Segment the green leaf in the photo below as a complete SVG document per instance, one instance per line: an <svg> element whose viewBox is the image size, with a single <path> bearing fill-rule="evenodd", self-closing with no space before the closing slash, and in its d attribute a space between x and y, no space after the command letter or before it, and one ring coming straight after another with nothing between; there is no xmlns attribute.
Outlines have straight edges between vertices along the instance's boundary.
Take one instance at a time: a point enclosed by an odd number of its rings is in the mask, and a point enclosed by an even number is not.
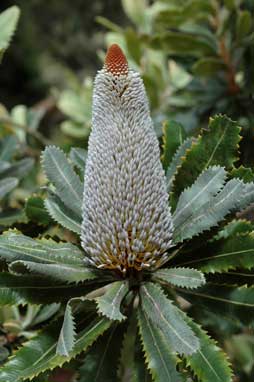
<svg viewBox="0 0 254 382"><path fill-rule="evenodd" d="M87 120L88 116L90 118L91 111L89 102L89 106L86 101L77 93L71 90L67 90L62 92L60 98L58 102L58 106L61 111L75 121L83 125Z"/></svg>
<svg viewBox="0 0 254 382"><path fill-rule="evenodd" d="M231 169L235 161L238 161L238 145L240 141L240 128L236 122L234 122L225 116L219 115L210 120L209 128L201 131L201 134L188 151L185 159L178 170L174 180L172 199L174 203L184 189L192 184L203 170L211 166L216 165L223 166L227 169Z"/></svg>
<svg viewBox="0 0 254 382"><path fill-rule="evenodd" d="M18 142L17 137L13 135L10 135L0 140L0 161L7 161L11 160L15 153L18 147Z"/></svg>
<svg viewBox="0 0 254 382"><path fill-rule="evenodd" d="M151 44L154 49L159 49L163 51L168 54L173 54L181 56L197 56L197 57L205 55L212 56L216 54L216 47L207 39L202 36L181 32L167 31L156 36L151 39Z"/></svg>
<svg viewBox="0 0 254 382"><path fill-rule="evenodd" d="M87 151L81 148L79 148L73 147L75 148L71 148L70 154L69 156L72 162L75 166L81 170L82 174L84 173L86 163L87 155Z"/></svg>
<svg viewBox="0 0 254 382"><path fill-rule="evenodd" d="M248 182L254 181L254 173L251 168L247 168L241 165L241 166L237 168L233 168L230 175L234 178L239 178L243 180L243 181L247 183Z"/></svg>
<svg viewBox="0 0 254 382"><path fill-rule="evenodd" d="M175 153L180 145L182 145L185 139L186 135L185 131L182 125L172 120L168 121L163 124L163 146L162 163L164 168L167 169Z"/></svg>
<svg viewBox="0 0 254 382"><path fill-rule="evenodd" d="M177 238L177 230L192 217L195 212L201 208L201 207L210 202L210 199L218 193L223 187L226 179L227 173L223 167L216 166L212 166L202 172L192 186L184 190L180 195L176 209L173 215L173 223L175 231L175 235Z"/></svg>
<svg viewBox="0 0 254 382"><path fill-rule="evenodd" d="M75 326L74 317L73 317L71 305L68 303L66 306L63 324L60 333L57 345L56 352L58 355L62 355L63 356L68 357L73 348L74 347L76 334L75 330Z"/></svg>
<svg viewBox="0 0 254 382"><path fill-rule="evenodd" d="M36 315L34 319L33 317L32 324L34 326L40 324L48 320L58 312L60 308L61 304L59 303L54 303L49 305L41 306L41 307L39 311Z"/></svg>
<svg viewBox="0 0 254 382"><path fill-rule="evenodd" d="M192 304L200 305L204 306L213 312L228 317L226 316L237 318L242 322L247 324L253 321L254 303L254 286L248 287L244 286L238 287L219 284L208 283L203 287L198 290L199 291L191 290L181 289L181 294L189 300L189 296Z"/></svg>
<svg viewBox="0 0 254 382"><path fill-rule="evenodd" d="M187 360L187 364L191 369L196 377L197 376L199 381L206 382L232 382L232 371L229 364L225 354L222 351L216 344L216 342L210 338L204 330L199 326L190 320L189 319L188 323L200 341L200 347L197 352L191 355L186 357Z"/></svg>
<svg viewBox="0 0 254 382"><path fill-rule="evenodd" d="M199 0L192 0L182 4L179 4L175 7L170 4L168 8L162 9L157 15L155 19L155 26L160 28L163 30L174 27L177 27L183 24L187 23L191 20L195 20L198 22L199 20L206 19L212 13L214 9L212 5L209 1Z"/></svg>
<svg viewBox="0 0 254 382"><path fill-rule="evenodd" d="M254 284L254 273L251 271L228 271L225 273L218 273L210 274L209 277L209 282L219 284L223 284L223 283L229 286L235 286L237 285L238 287L243 286L248 286L246 287L253 286Z"/></svg>
<svg viewBox="0 0 254 382"><path fill-rule="evenodd" d="M89 381L94 382L112 382L117 380L117 365L119 357L119 349L120 345L123 335L123 331L121 326L112 325L112 327L101 337L100 337L92 347L87 355L86 355L81 367L79 370L79 382L85 382Z"/></svg>
<svg viewBox="0 0 254 382"><path fill-rule="evenodd" d="M44 204L49 214L52 218L54 220L62 226L78 234L82 233L81 232L81 216L77 216L74 212L64 205L64 204L58 196L50 192L47 199L45 200Z"/></svg>
<svg viewBox="0 0 254 382"><path fill-rule="evenodd" d="M185 240L183 239L191 238L196 235L215 226L221 221L230 213L240 211L254 201L254 183L245 184L240 179L231 179L218 194L196 211L194 211L191 217L178 226L174 233L175 237L174 238L175 242Z"/></svg>
<svg viewBox="0 0 254 382"><path fill-rule="evenodd" d="M63 121L60 125L61 131L65 134L77 140L84 140L88 138L90 131L90 125L89 127L88 123L79 123L72 120L65 120L67 121Z"/></svg>
<svg viewBox="0 0 254 382"><path fill-rule="evenodd" d="M198 350L199 344L198 340L183 318L182 317L181 311L169 301L160 288L152 283L146 283L141 286L141 305L143 310L148 317L161 331L166 340L170 345L172 350L181 354L190 354Z"/></svg>
<svg viewBox="0 0 254 382"><path fill-rule="evenodd" d="M12 6L0 14L0 55L7 48L9 44L13 34L16 28L20 13L20 9L16 6Z"/></svg>
<svg viewBox="0 0 254 382"><path fill-rule="evenodd" d="M145 21L146 7L147 5L146 0L122 0L122 4L124 11L126 14L134 24L139 25L143 25Z"/></svg>
<svg viewBox="0 0 254 382"><path fill-rule="evenodd" d="M142 48L141 44L142 42L138 33L133 28L129 27L127 27L125 31L124 36L128 53L133 60L139 65L142 57Z"/></svg>
<svg viewBox="0 0 254 382"><path fill-rule="evenodd" d="M222 239L226 239L232 236L238 235L239 234L245 234L249 233L254 230L252 229L254 228L253 224L249 221L242 219L234 219L223 227L215 236L214 235L211 241L213 241Z"/></svg>
<svg viewBox="0 0 254 382"><path fill-rule="evenodd" d="M0 180L0 199L1 199L16 187L18 183L18 179L16 178L10 177L8 178L7 178Z"/></svg>
<svg viewBox="0 0 254 382"><path fill-rule="evenodd" d="M134 311L130 316L128 321L128 325L123 337L121 348L117 375L119 380L123 381L127 379L131 380L133 382L138 382L139 380L137 374L138 374L136 358L137 358L138 345L137 340L137 321L136 312Z"/></svg>
<svg viewBox="0 0 254 382"><path fill-rule="evenodd" d="M243 10L243 11L238 10L237 15L236 35L238 40L239 41L243 39L245 37L251 32L252 26L252 17L251 13L247 10Z"/></svg>
<svg viewBox="0 0 254 382"><path fill-rule="evenodd" d="M106 18L101 16L97 16L95 19L97 23L105 27L110 30L110 31L115 32L120 35L122 34L123 30L116 24Z"/></svg>
<svg viewBox="0 0 254 382"><path fill-rule="evenodd" d="M27 221L27 219L24 210L14 209L6 209L8 210L1 211L0 214L0 226L6 226L10 227L11 226L15 223L26 223Z"/></svg>
<svg viewBox="0 0 254 382"><path fill-rule="evenodd" d="M237 268L251 270L254 266L254 232L250 233L230 236L226 239L217 240L204 246L201 250L194 254L194 258L191 260L186 262L185 264L197 267L204 272L207 273L223 272Z"/></svg>
<svg viewBox="0 0 254 382"><path fill-rule="evenodd" d="M28 261L13 261L9 266L9 271L18 274L23 274L29 272L52 278L53 279L70 283L83 281L92 280L98 277L99 275L98 272L92 270L80 265L60 264L62 263L52 264L39 263Z"/></svg>
<svg viewBox="0 0 254 382"><path fill-rule="evenodd" d="M81 296L86 294L94 288L94 284L85 283L84 285L62 284L53 280L51 281L47 279L31 275L19 275L19 276L8 273L0 273L0 305L14 305L30 303L37 304L48 304L68 300L74 296Z"/></svg>
<svg viewBox="0 0 254 382"><path fill-rule="evenodd" d="M213 76L218 73L218 72L224 70L224 72L227 68L225 64L220 58L214 57L204 57L206 58L201 58L197 61L195 63L192 68L192 70L196 76L206 77Z"/></svg>
<svg viewBox="0 0 254 382"><path fill-rule="evenodd" d="M19 382L27 379L31 379L43 372L47 370L51 370L62 365L66 362L70 360L83 351L86 351L89 346L110 327L111 322L107 319L102 317L103 318L96 319L85 327L77 336L75 345L68 357L63 356L56 354L57 343L58 341L59 325L55 323L41 332L38 336L29 341L20 349L16 352L14 357L9 360L4 366L1 371L0 378L0 382Z"/></svg>
<svg viewBox="0 0 254 382"><path fill-rule="evenodd" d="M44 206L44 201L41 197L35 196L31 196L26 202L25 208L25 212L29 220L36 222L39 224L48 225L52 221L47 211Z"/></svg>
<svg viewBox="0 0 254 382"><path fill-rule="evenodd" d="M106 291L104 295L96 298L95 300L97 304L98 310L100 313L112 320L116 320L121 321L127 318L122 314L120 310L122 301L128 292L128 286L126 282L122 281L118 281L108 285L106 288Z"/></svg>
<svg viewBox="0 0 254 382"><path fill-rule="evenodd" d="M165 269L167 268L160 269L153 274L153 278L171 284L178 286L178 287L189 288L191 289L200 287L200 286L205 284L205 279L203 273L200 272L195 269L186 268L182 268L178 267L180 268L173 268Z"/></svg>
<svg viewBox="0 0 254 382"><path fill-rule="evenodd" d="M56 189L56 193L65 205L71 210L78 216L81 216L81 211L83 195L83 186L78 176L74 171L68 161L66 156L63 151L58 148L54 146L48 146L44 151L42 155L42 164L46 175L49 181L51 181Z"/></svg>
<svg viewBox="0 0 254 382"><path fill-rule="evenodd" d="M145 354L145 359L147 366L150 371L155 382L178 382L183 381L180 375L176 370L177 359L172 353L172 352L161 332L156 325L149 320L147 313L139 309L138 319L140 335L141 340L143 349Z"/></svg>
<svg viewBox="0 0 254 382"><path fill-rule="evenodd" d="M0 236L0 257L9 263L17 260L32 261L39 263L61 264L65 264L81 266L84 264L84 254L79 248L72 244L68 243L55 242L50 239L33 239L21 234L16 231L7 231Z"/></svg>
<svg viewBox="0 0 254 382"><path fill-rule="evenodd" d="M184 161L187 151L192 145L195 139L191 138L187 138L179 147L176 151L168 168L166 171L166 175L168 192L170 192L172 187L177 170L178 166L179 168L181 164Z"/></svg>
<svg viewBox="0 0 254 382"><path fill-rule="evenodd" d="M34 160L31 158L25 158L18 161L11 165L4 171L1 172L1 178L7 177L15 177L19 179L22 179L32 168L34 164Z"/></svg>

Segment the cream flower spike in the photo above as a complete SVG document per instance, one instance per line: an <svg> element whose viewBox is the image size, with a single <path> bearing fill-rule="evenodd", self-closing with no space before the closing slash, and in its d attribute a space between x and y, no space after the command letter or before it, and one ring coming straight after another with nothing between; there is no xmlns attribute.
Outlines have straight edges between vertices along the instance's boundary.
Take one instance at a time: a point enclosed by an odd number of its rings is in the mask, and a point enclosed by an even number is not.
<svg viewBox="0 0 254 382"><path fill-rule="evenodd" d="M92 130L89 138L88 153L85 175L85 180L83 204L83 217L81 237L87 264L100 268L104 268L121 271L124 275L130 268L138 270L157 268L167 260L168 256L166 252L172 245L172 233L173 229L164 172L160 160L160 153L159 146L150 115L148 102L143 83L138 73L130 69L125 56L119 46L115 44L108 49L103 69L98 72L95 80L93 98Z"/></svg>

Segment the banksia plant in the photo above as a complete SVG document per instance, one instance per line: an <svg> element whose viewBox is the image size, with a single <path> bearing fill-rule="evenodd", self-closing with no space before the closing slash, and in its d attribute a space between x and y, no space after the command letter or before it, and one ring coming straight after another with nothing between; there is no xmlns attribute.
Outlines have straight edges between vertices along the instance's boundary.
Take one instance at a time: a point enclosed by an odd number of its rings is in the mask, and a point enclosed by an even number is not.
<svg viewBox="0 0 254 382"><path fill-rule="evenodd" d="M250 168L236 167L239 153L240 129L236 123L221 115L214 117L198 137L187 137L178 123L164 123L162 153L154 131L144 87L140 75L130 68L119 46L113 45L108 49L103 69L97 73L94 86L92 130L87 151L73 147L69 154L54 146L47 147L42 155L42 165L48 181L47 196L40 194L27 200L26 213L45 226L45 233L38 238L32 238L15 229L4 232L0 237L0 254L3 265L0 277L1 304L62 304L35 337L23 344L3 366L0 372L0 382L39 381L40 376L51 381L53 369L68 364L73 368L75 381L144 381L175 382L179 381L226 382L233 381L233 371L227 357L216 342L216 337L230 324L230 333L236 333L253 323L254 291L250 281L254 264L253 224L236 213L243 210L254 201L254 176ZM64 228L58 230L58 237L47 237L55 223Z"/></svg>

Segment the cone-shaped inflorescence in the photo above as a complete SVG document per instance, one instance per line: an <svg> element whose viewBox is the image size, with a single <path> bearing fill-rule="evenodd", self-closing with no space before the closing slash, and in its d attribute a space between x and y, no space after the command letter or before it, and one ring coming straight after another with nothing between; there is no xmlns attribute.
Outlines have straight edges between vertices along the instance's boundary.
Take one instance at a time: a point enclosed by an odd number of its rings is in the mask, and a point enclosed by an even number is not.
<svg viewBox="0 0 254 382"><path fill-rule="evenodd" d="M172 236L172 221L169 206L164 173L160 160L159 145L153 127L149 111L149 107L143 83L138 73L128 68L128 63L122 51L118 45L114 44L108 50L103 69L98 72L95 81L93 99L92 131L89 139L88 156L86 167L83 206L82 239L82 245L86 253L86 259L89 264L100 268L117 269L124 273L130 268L138 270L156 268L166 261L167 257L166 251L170 248Z"/></svg>

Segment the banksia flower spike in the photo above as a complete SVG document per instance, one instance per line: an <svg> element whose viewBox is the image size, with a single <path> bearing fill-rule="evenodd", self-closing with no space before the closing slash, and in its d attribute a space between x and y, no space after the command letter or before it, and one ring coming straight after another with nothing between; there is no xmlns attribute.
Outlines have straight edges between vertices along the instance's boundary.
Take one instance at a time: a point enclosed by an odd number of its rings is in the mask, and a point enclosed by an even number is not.
<svg viewBox="0 0 254 382"><path fill-rule="evenodd" d="M164 173L160 160L159 144L153 128L148 102L142 80L137 72L129 69L127 61L119 46L115 44L108 49L103 69L98 72L95 81L93 99L92 131L89 139L88 156L86 167L83 204L82 245L86 253L86 261L94 267L118 270L125 274L131 267L139 271L143 269L155 269L167 260L167 250L172 246L172 224Z"/></svg>

